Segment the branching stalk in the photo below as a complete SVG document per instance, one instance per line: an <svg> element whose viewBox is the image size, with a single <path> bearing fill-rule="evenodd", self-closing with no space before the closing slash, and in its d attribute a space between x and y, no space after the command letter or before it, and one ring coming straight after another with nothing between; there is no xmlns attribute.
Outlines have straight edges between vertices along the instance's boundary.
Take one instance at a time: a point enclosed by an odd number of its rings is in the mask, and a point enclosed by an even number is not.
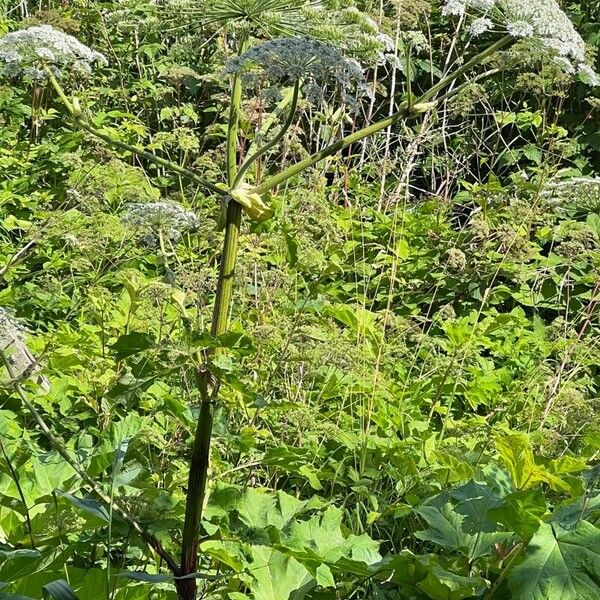
<svg viewBox="0 0 600 600"><path fill-rule="evenodd" d="M109 135L95 128L84 115L80 111L76 110L72 103L66 95L60 84L50 69L46 68L49 80L54 88L57 94L77 125L82 129L101 139L111 146L124 150L141 157L153 163L166 168L180 175L193 181L202 187L218 195L222 196L226 194L225 190L212 183L205 180L192 171L184 167L155 155L139 147L114 139Z"/></svg>
<svg viewBox="0 0 600 600"><path fill-rule="evenodd" d="M200 527L207 486L212 432L215 409L219 388L219 381L215 383L212 390L208 389L209 374L207 370L202 370L197 373L197 380L202 400L192 449L188 485L185 517L182 541L181 576L193 573L197 570ZM242 212L242 206L230 198L226 206L225 233L211 331L214 338L225 332L227 328L233 290L234 276L239 240ZM242 98L242 82L239 75L234 75L232 85L227 144L227 177L229 186L233 189L237 176L237 150L240 114ZM181 600L196 600L196 579L178 579L177 586ZM240 51L244 51L246 43L242 41Z"/></svg>
<svg viewBox="0 0 600 600"><path fill-rule="evenodd" d="M350 146L355 143L384 129L407 117L418 116L411 112L404 106L392 115L353 133L331 144L320 151L293 165L273 176L254 188L252 192L262 194L309 168L324 159ZM442 90L492 54L509 44L512 40L511 36L506 36L501 39L438 82L414 102L413 108L424 104L432 99Z"/></svg>
<svg viewBox="0 0 600 600"><path fill-rule="evenodd" d="M278 144L283 138L293 123L298 103L300 82L298 81L294 85L293 93L288 116L286 120L278 132L270 141L266 143L254 153L246 159L236 176L232 187L235 188L242 182L247 171L252 165L257 160Z"/></svg>

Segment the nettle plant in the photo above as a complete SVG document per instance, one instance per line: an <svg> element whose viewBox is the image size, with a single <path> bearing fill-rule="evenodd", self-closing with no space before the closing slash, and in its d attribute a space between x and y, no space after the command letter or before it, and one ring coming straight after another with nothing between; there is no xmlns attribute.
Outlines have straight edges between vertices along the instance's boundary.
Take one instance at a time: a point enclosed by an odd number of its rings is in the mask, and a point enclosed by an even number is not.
<svg viewBox="0 0 600 600"><path fill-rule="evenodd" d="M88 109L67 88L74 83L73 72L89 72L106 64L105 57L51 26L38 26L10 33L0 39L0 75L35 85L49 85L64 106L74 126L119 149L129 152L191 181L219 200L224 237L210 334L216 340L227 331L234 286L234 276L243 214L253 221L263 221L273 216L273 195L278 187L337 153L404 120L417 119L433 111L473 82L494 76L502 67L491 68L489 59L517 42L541 49L566 72L588 84L597 85L600 80L586 61L585 44L555 0L449 0L440 8L464 44L461 61L449 61L438 80L420 94L411 89L410 53L393 48L391 40L379 33L375 24L355 9L329 11L298 0L223 0L200 6L198 13L207 23L224 25L232 58L222 67L230 82L225 171L221 181L207 181L196 172L158 156L144 148L123 142L95 126ZM16 389L42 430L90 488L132 527L157 553L172 572L179 597L184 600L196 599L199 539L208 479L213 420L219 397L220 379L211 362L218 351L218 342L212 353L190 356L202 400L192 447L180 556L176 558L76 464L15 380ZM364 69L356 57L388 61L389 68L401 67L406 86L391 115L347 134L305 158L280 169L277 151L297 117L299 104L332 105L350 114L369 93ZM265 96L271 103L271 115L241 160L240 114L245 91L258 86L269 91ZM170 205L138 204L129 207L127 219L135 225L172 216L187 229L193 226L194 216ZM263 164L261 170L255 168L260 158Z"/></svg>

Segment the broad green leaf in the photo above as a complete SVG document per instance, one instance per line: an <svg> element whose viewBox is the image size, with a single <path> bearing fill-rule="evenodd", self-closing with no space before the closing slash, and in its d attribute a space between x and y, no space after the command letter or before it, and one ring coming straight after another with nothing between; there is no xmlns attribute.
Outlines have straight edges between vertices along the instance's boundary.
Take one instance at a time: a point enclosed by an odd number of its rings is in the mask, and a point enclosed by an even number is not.
<svg viewBox="0 0 600 600"><path fill-rule="evenodd" d="M60 496L68 500L77 508L105 522L109 522L109 513L105 506L96 500L83 498L79 498L71 494L64 492L59 492Z"/></svg>
<svg viewBox="0 0 600 600"><path fill-rule="evenodd" d="M481 532L492 532L497 530L494 523L488 518L488 511L493 508L499 505L502 501L501 497L488 486L472 480L466 484L449 492L449 496L453 502L454 510L459 514L463 516L462 527L465 533L475 535Z"/></svg>
<svg viewBox="0 0 600 600"><path fill-rule="evenodd" d="M329 507L323 515L315 516L308 520L295 522L291 525L289 535L284 543L286 547L308 552L311 557L322 562L327 562L330 566L335 564L344 558L362 562L366 564L372 564L380 560L378 549L379 544L364 534L360 536L352 535L345 537L341 529L343 513L340 509Z"/></svg>
<svg viewBox="0 0 600 600"><path fill-rule="evenodd" d="M200 544L200 550L203 555L208 556L228 566L237 572L241 572L244 568L246 564L246 560L241 548L241 544L233 541L213 540L209 540Z"/></svg>
<svg viewBox="0 0 600 600"><path fill-rule="evenodd" d="M56 452L50 452L32 458L33 470L35 476L36 486L36 491L39 497L50 494L55 491L76 474L73 468Z"/></svg>
<svg viewBox="0 0 600 600"><path fill-rule="evenodd" d="M510 530L516 532L522 539L527 539L538 530L544 516L547 512L546 500L542 491L539 487L538 489L522 490L510 494L503 499L502 505L491 509L488 513L490 517Z"/></svg>
<svg viewBox="0 0 600 600"><path fill-rule="evenodd" d="M327 306L326 310L326 314L334 318L354 331L360 337L365 337L373 342L377 342L379 338L379 331L376 325L377 317L375 313L359 306L353 306L339 303Z"/></svg>
<svg viewBox="0 0 600 600"><path fill-rule="evenodd" d="M327 588L335 588L335 581L330 569L326 564L322 564L317 567L315 574L315 578L317 583L320 587Z"/></svg>
<svg viewBox="0 0 600 600"><path fill-rule="evenodd" d="M441 506L436 506L432 504L425 504L413 510L426 521L429 527L425 530L416 532L414 536L425 541L430 541L452 551L459 551L471 560L475 559L490 553L495 543L500 542L508 538L510 534L502 532L482 532L471 534L465 532L463 524L465 517L457 512L449 502Z"/></svg>
<svg viewBox="0 0 600 600"><path fill-rule="evenodd" d="M591 497L587 496L582 496L574 500L565 501L557 506L554 510L552 521L566 529L570 529L576 526L580 521L585 520L596 522L600 515L600 493Z"/></svg>
<svg viewBox="0 0 600 600"><path fill-rule="evenodd" d="M0 549L0 580L9 581L14 581L27 576L36 571L42 559L42 555L39 551L26 549L6 550Z"/></svg>
<svg viewBox="0 0 600 600"><path fill-rule="evenodd" d="M249 568L250 572L256 580L250 587L254 600L302 600L311 589L316 585L313 578L305 567L292 557L288 557L277 551L264 546L252 546L252 562Z"/></svg>
<svg viewBox="0 0 600 600"><path fill-rule="evenodd" d="M79 600L78 597L66 581L62 580L58 580L43 586L44 593L44 597L53 599L54 600Z"/></svg>
<svg viewBox="0 0 600 600"><path fill-rule="evenodd" d="M147 333L139 332L131 332L131 333L120 336L117 340L111 347L119 360L139 353L149 349L155 347L156 343L154 337Z"/></svg>
<svg viewBox="0 0 600 600"><path fill-rule="evenodd" d="M240 518L245 525L254 529L265 529L270 526L281 530L303 509L306 503L298 500L284 492L273 493L268 490L249 488L243 495L236 505L236 509Z"/></svg>
<svg viewBox="0 0 600 600"><path fill-rule="evenodd" d="M417 587L426 593L428 597L434 600L462 600L466 598L481 597L487 588L486 582L480 577L467 577L458 575L445 570L440 565L432 565L427 577L418 583Z"/></svg>
<svg viewBox="0 0 600 600"><path fill-rule="evenodd" d="M503 431L496 434L495 439L496 447L505 466L509 472L514 484L517 489L525 489L530 488L540 483L547 483L554 489L558 491L570 491L570 485L535 462L529 436L523 433Z"/></svg>
<svg viewBox="0 0 600 600"><path fill-rule="evenodd" d="M545 523L541 526L528 545L524 561L512 570L508 580L513 600L598 600L600 596L600 530L588 522L582 521L574 528L568 531L556 524Z"/></svg>

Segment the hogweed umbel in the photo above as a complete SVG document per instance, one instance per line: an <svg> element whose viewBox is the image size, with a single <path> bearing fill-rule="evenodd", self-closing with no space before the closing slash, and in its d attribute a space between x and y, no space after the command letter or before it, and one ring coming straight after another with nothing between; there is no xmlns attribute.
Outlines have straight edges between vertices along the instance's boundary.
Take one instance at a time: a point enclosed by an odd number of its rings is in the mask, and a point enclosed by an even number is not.
<svg viewBox="0 0 600 600"><path fill-rule="evenodd" d="M89 48L74 37L63 32L49 25L39 25L16 31L7 34L0 39L0 74L12 77L23 75L29 76L35 79L43 79L48 77L44 67L50 66L55 75L60 76L64 68L86 73L91 73L93 64L107 64L107 59L104 55Z"/></svg>
<svg viewBox="0 0 600 600"><path fill-rule="evenodd" d="M504 32L516 39L525 39L549 52L563 70L569 74L579 74L584 82L593 86L600 85L600 78L587 61L584 41L556 0L445 0L443 14L447 16L457 16L470 15L476 17L470 26L470 35L477 36L489 30Z"/></svg>

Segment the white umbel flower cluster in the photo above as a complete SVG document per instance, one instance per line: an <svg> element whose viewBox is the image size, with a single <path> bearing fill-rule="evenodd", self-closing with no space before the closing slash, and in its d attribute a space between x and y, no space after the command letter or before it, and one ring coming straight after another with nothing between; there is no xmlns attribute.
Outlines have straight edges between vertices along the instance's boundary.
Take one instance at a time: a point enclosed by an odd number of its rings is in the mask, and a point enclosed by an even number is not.
<svg viewBox="0 0 600 600"><path fill-rule="evenodd" d="M579 176L562 179L555 179L548 181L541 191L540 196L550 205L557 209L564 210L574 209L578 211L586 212L594 212L600 209L600 177Z"/></svg>
<svg viewBox="0 0 600 600"><path fill-rule="evenodd" d="M446 0L443 11L445 15L460 16L468 14L476 17L471 26L471 35L480 35L485 32L483 18L488 19L494 26L494 30L499 29L518 39L527 38L549 51L558 59L557 63L569 73L578 73L585 82L593 86L600 85L600 78L586 62L585 43L556 0Z"/></svg>
<svg viewBox="0 0 600 600"><path fill-rule="evenodd" d="M243 73L248 83L256 84L265 80L277 88L300 82L306 84L306 96L308 100L316 103L321 102L333 89L340 93L344 102L353 104L356 93L363 95L369 94L369 90L365 83L362 66L355 60L346 58L339 50L321 41L304 37L290 37L271 40L253 47L242 55L231 60L226 67L225 73Z"/></svg>
<svg viewBox="0 0 600 600"><path fill-rule="evenodd" d="M176 202L150 202L146 203L129 203L125 205L122 217L123 222L136 228L143 234L144 241L150 245L155 245L160 235L171 241L178 241L185 232L197 230L199 226L199 220L195 213L186 209Z"/></svg>
<svg viewBox="0 0 600 600"><path fill-rule="evenodd" d="M493 28L493 22L487 17L480 17L472 21L470 26L469 31L472 37L477 37L485 33Z"/></svg>
<svg viewBox="0 0 600 600"><path fill-rule="evenodd" d="M94 64L106 64L106 58L100 53L92 50L74 37L54 28L49 25L40 25L9 33L0 38L0 74L12 77L24 75L37 79L45 78L44 66L49 66L56 75L60 75L61 68L90 73Z"/></svg>

